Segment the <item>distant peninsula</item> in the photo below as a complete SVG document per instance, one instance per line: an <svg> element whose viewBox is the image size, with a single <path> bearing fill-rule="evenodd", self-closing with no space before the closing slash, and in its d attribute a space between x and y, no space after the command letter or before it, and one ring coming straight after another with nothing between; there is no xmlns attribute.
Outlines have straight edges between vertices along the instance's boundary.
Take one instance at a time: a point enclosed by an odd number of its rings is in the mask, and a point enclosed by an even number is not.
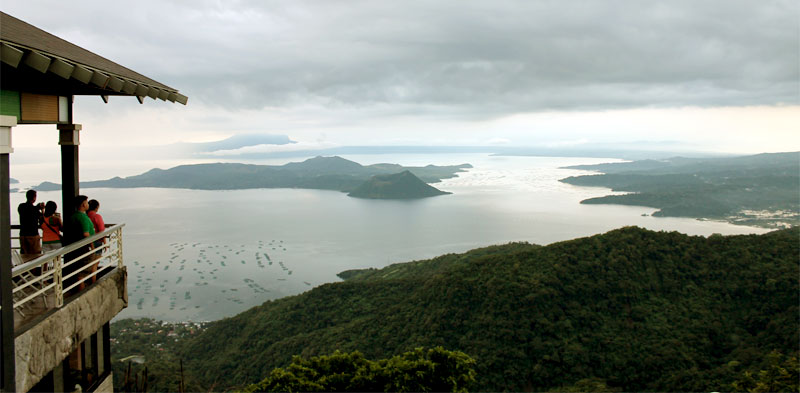
<svg viewBox="0 0 800 393"><path fill-rule="evenodd" d="M384 175L376 175L353 190L347 195L352 197L372 199L415 199L450 194L452 193L442 191L425 183L408 170L406 170L400 173Z"/></svg>
<svg viewBox="0 0 800 393"><path fill-rule="evenodd" d="M279 166L232 163L220 163L185 165L178 166L168 169L153 169L142 174L124 178L118 177L97 181L81 182L81 188L134 188L143 187L166 188L179 188L203 190L227 190L265 188L296 188L334 190L345 192L353 191L375 176L397 174L407 171L423 183L435 183L445 179L455 177L473 166L469 164L442 166L406 167L396 164L377 164L365 166L338 156L328 157L319 156L300 162L294 162ZM59 184L45 182L33 188L42 191L61 190Z"/></svg>
<svg viewBox="0 0 800 393"><path fill-rule="evenodd" d="M688 217L721 220L736 224L774 228L800 225L800 152L770 153L747 156L724 158L690 158L678 157L662 160L647 160L619 163L571 166L566 169L599 170L602 174L571 177L559 180L565 183L581 186L607 187L615 191L630 192L623 195L611 195L583 200L581 204L613 204L647 206L659 209L652 216Z"/></svg>

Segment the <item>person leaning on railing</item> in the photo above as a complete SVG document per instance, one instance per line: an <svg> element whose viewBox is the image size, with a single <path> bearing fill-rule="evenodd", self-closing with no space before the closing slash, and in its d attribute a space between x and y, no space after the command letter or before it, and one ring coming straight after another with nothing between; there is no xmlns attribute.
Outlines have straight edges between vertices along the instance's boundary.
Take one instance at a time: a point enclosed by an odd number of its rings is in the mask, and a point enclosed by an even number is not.
<svg viewBox="0 0 800 393"><path fill-rule="evenodd" d="M95 234L94 226L86 213L89 207L88 202L88 197L81 195L77 195L74 200L75 212L72 213L66 226L66 232L65 245L77 242ZM65 276L77 270L96 259L94 253L90 256L86 257L81 261L70 264L64 268L63 275ZM93 244L88 244L66 255L67 263L93 250ZM82 279L88 274L96 270L97 266L95 263L94 266L82 271L76 275L78 280ZM66 288L77 279L73 277L65 285ZM86 284L82 283L78 286L78 290L83 290Z"/></svg>

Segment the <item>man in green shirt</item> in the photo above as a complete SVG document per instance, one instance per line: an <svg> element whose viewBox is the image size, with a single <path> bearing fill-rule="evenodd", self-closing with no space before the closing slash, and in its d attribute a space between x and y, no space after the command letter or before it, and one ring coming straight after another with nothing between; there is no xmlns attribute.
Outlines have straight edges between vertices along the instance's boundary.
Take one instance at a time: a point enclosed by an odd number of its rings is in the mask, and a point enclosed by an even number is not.
<svg viewBox="0 0 800 393"><path fill-rule="evenodd" d="M66 239L68 244L74 243L91 236L95 234L94 226L86 212L89 208L88 197L81 195L77 195L74 200L75 211L71 215L67 226ZM94 261L95 254L91 254L86 256L80 261L74 263L64 269L64 275L69 274ZM83 270L77 274L77 278L73 277L64 285L68 287L77 280L87 276L97 270L97 263L93 263L92 266ZM68 262L88 252L93 248L91 243L76 250L70 253L67 257ZM78 286L78 290L83 290L86 283L82 283ZM96 276L93 276L91 282L96 281Z"/></svg>
<svg viewBox="0 0 800 393"><path fill-rule="evenodd" d="M76 241L89 237L95 234L94 226L87 214L89 208L88 197L80 195L75 198L75 204L76 210L71 217L73 225L71 229L75 230L74 236Z"/></svg>

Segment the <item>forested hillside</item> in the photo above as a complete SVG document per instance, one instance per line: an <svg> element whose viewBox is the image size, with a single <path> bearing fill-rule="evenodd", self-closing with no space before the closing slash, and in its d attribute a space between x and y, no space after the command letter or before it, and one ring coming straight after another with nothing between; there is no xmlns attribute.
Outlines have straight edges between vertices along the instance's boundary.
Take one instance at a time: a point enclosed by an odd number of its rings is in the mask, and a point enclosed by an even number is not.
<svg viewBox="0 0 800 393"><path fill-rule="evenodd" d="M746 371L764 369L771 350L795 357L798 347L798 267L800 232L797 228L762 235L697 237L628 227L600 235L544 246L515 243L372 270L349 271L344 282L323 285L303 294L269 302L231 318L212 323L198 336L184 340L178 350L194 380L202 386L215 386L215 390L259 382L276 367L286 367L294 355L311 356L358 350L369 358L387 358L423 346L462 351L477 361L475 391L572 389L583 385L630 391L725 391Z"/></svg>

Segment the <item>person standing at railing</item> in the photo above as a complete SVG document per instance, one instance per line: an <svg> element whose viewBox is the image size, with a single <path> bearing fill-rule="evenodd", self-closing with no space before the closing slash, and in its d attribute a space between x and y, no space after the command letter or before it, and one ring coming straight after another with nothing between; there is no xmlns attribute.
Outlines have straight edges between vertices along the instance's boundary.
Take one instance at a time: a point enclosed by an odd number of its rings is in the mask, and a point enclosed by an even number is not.
<svg viewBox="0 0 800 393"><path fill-rule="evenodd" d="M22 254L41 254L42 250L41 243L41 238L39 234L39 229L42 223L42 212L45 207L44 203L34 204L38 193L34 190L28 190L26 194L26 202L19 205L18 210L20 222L20 246Z"/></svg>
<svg viewBox="0 0 800 393"><path fill-rule="evenodd" d="M98 201L94 199L88 201L89 210L87 211L87 215L93 224L95 231L95 233L99 233L105 231L105 224L102 216L98 213L100 205ZM94 242L94 247L97 248L101 247L106 241L104 237L103 239L98 241ZM98 255L102 253L102 251L98 251Z"/></svg>
<svg viewBox="0 0 800 393"><path fill-rule="evenodd" d="M94 226L85 212L89 210L88 197L82 195L77 195L74 200L75 210L70 217L66 229L66 245L74 243L94 235ZM95 254L90 254L84 261L78 262L74 262L63 270L65 276L81 268L87 264L93 262ZM68 254L67 259L67 264L93 249L93 245L89 244ZM79 280L96 269L96 265L77 274ZM86 284L82 282L79 286L79 290L83 290ZM75 279L71 279L69 284L65 284L65 287L70 285Z"/></svg>
<svg viewBox="0 0 800 393"><path fill-rule="evenodd" d="M45 207L41 228L42 230L42 248L43 252L47 252L56 250L62 247L62 238L61 234L63 223L60 215L57 211L57 204L53 201L48 201Z"/></svg>

